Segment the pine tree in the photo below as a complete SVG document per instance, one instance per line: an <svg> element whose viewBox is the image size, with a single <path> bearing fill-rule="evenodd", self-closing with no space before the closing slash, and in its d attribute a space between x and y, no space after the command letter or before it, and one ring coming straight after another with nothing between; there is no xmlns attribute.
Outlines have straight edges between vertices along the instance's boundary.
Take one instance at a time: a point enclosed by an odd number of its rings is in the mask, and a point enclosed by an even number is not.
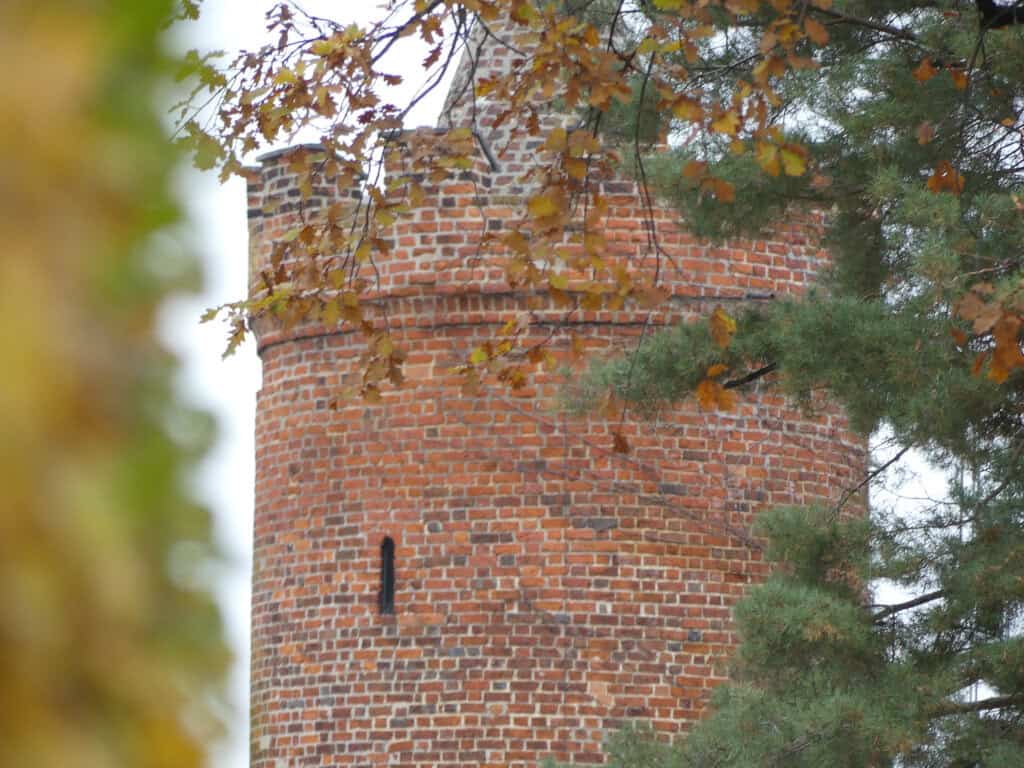
<svg viewBox="0 0 1024 768"><path fill-rule="evenodd" d="M807 14L821 21L828 37L809 67L778 79L774 122L805 149L815 176L760 173L756 157L729 154L726 138L707 132L673 157L652 158L650 177L704 233L719 237L766 224L791 205L811 203L830 212L827 240L836 262L825 286L804 301L785 301L741 313L726 349L715 342L713 322L680 327L647 344L629 360L593 367L583 391L610 387L623 399L650 409L693 395L714 365L728 367L719 385L740 392L763 376L812 408L812 393L823 389L843 403L860 431L888 430L895 455L866 480L877 481L912 447L955 475L949 497L913 514L875 508L866 522L839 508L771 510L760 522L776 570L737 609L741 641L728 684L716 692L711 715L673 750L657 747L643 731L628 730L613 739L609 749L613 766L909 766L954 768L1024 765L1024 381L1020 373L1024 146L1020 120L1024 97L1024 6L987 3L848 2ZM707 44L700 66L724 90L757 54L764 17L750 17L746 25ZM721 206L678 173L679 164L696 159L736 187L735 205ZM882 579L902 586L906 600L878 605L872 595Z"/></svg>

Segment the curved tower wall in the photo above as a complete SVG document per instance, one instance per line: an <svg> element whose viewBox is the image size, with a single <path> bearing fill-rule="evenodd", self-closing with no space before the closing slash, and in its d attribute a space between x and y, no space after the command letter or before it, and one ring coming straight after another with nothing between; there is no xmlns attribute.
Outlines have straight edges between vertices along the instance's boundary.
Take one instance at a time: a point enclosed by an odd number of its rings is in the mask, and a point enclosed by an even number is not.
<svg viewBox="0 0 1024 768"><path fill-rule="evenodd" d="M691 403L649 422L627 421L622 427L634 450L627 456L610 452L610 425L598 417L573 419L549 408L561 377L541 373L520 397L496 386L468 396L447 370L524 307L527 296L508 289L499 260L479 251L481 233L511 226L523 193L516 178L538 147L525 143L506 155L497 171L482 156L473 170L429 189L422 207L393 227L394 254L381 267L381 292L396 343L408 350L407 385L372 407L356 401L331 408L336 394L356 381L365 339L344 329L311 326L260 328L263 383L257 410L252 662L252 768L307 766L536 766L546 757L582 763L600 762L602 737L625 720L645 720L666 733L677 733L698 717L736 640L729 617L732 604L766 573L758 542L749 534L755 514L766 507L834 499L863 476L866 451L838 409L826 405L810 416L761 385L743 391L735 412L704 412ZM711 246L680 230L674 210L655 209L656 236L680 269L665 273L672 298L651 318L642 310L577 313L567 322L594 352L629 347L648 322L655 326L708 315L716 307L804 292L828 258L815 242L820 223L812 217L789 223L762 239ZM272 243L298 223L297 194L286 152L266 157L249 191L253 275L268 263ZM648 232L635 184L620 179L602 184L610 205L604 234L614 252L636 258L647 252ZM380 612L381 546L386 536L395 544L394 614ZM345 194L324 188L305 207L327 206ZM543 305L538 313L554 322L562 313ZM543 323L532 330L537 341L551 330ZM403 136L408 143L431 133L423 130Z"/></svg>

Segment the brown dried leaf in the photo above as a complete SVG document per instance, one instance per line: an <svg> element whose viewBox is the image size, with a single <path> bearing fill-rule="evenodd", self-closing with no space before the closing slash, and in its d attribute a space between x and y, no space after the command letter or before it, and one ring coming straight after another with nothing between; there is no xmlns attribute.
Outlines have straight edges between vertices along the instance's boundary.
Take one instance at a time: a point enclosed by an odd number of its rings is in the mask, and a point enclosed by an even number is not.
<svg viewBox="0 0 1024 768"><path fill-rule="evenodd" d="M804 20L804 30L808 38L818 46L822 46L826 45L829 39L829 34L824 25L809 17Z"/></svg>
<svg viewBox="0 0 1024 768"><path fill-rule="evenodd" d="M920 124L916 132L917 140L920 145L926 145L934 139L935 133L935 126L931 122L925 121Z"/></svg>
<svg viewBox="0 0 1024 768"><path fill-rule="evenodd" d="M1001 304L996 302L985 303L974 319L972 327L973 332L977 335L981 335L986 333L993 329L1003 312Z"/></svg>
<svg viewBox="0 0 1024 768"><path fill-rule="evenodd" d="M695 393L701 408L705 410L717 410L730 411L735 407L735 396L731 390L726 390L720 382L706 377L699 383Z"/></svg>
<svg viewBox="0 0 1024 768"><path fill-rule="evenodd" d="M920 64L914 71L913 75L916 80L921 83L926 82L938 74L939 70L933 66L930 59L926 58Z"/></svg>
<svg viewBox="0 0 1024 768"><path fill-rule="evenodd" d="M985 307L985 303L973 290L966 293L958 300L954 306L955 312L961 318L968 321L974 321Z"/></svg>
<svg viewBox="0 0 1024 768"><path fill-rule="evenodd" d="M943 192L949 192L955 195L959 195L963 190L965 185L965 181L962 175L947 161L940 161L937 165L931 177L928 179L927 186L929 190L937 194Z"/></svg>
<svg viewBox="0 0 1024 768"><path fill-rule="evenodd" d="M728 366L724 364L721 363L710 366L705 374L709 378L716 378L720 376L728 370Z"/></svg>
<svg viewBox="0 0 1024 768"><path fill-rule="evenodd" d="M713 191L714 195L720 202L727 203L731 203L735 201L735 188L733 184L723 179L713 179Z"/></svg>

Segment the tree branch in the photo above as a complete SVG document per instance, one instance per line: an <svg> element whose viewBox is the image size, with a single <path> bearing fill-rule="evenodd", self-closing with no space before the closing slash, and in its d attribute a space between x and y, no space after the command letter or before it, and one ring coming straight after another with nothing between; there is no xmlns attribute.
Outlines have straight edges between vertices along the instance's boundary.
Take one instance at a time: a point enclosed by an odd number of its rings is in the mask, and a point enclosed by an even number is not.
<svg viewBox="0 0 1024 768"><path fill-rule="evenodd" d="M1019 2L1011 6L999 6L992 0L976 0L976 4L981 20L982 29L1000 29L1019 24L1024 24L1024 5Z"/></svg>
<svg viewBox="0 0 1024 768"><path fill-rule="evenodd" d="M856 485L846 490L841 497L835 506L835 512L838 513L852 496L869 484L877 477L903 458L903 457L911 448L913 444L908 444L901 449L897 454L880 466L870 472Z"/></svg>
<svg viewBox="0 0 1024 768"><path fill-rule="evenodd" d="M913 599L900 603L886 606L880 611L873 616L873 622L878 623L898 613L939 599L945 596L945 590L940 589L929 593L924 594Z"/></svg>
<svg viewBox="0 0 1024 768"><path fill-rule="evenodd" d="M982 712L990 710L1017 707L1024 705L1024 694L1013 694L1004 696L992 697L972 702L944 702L932 710L931 715L935 717Z"/></svg>
<svg viewBox="0 0 1024 768"><path fill-rule="evenodd" d="M859 26L887 34L893 37L915 43L919 42L917 36L907 30L877 21L852 16L848 14L833 10L828 10L818 7L812 7L812 11L833 20L833 23L841 23Z"/></svg>
<svg viewBox="0 0 1024 768"><path fill-rule="evenodd" d="M737 388L751 382L763 377L775 371L779 367L777 363L771 363L741 377L727 381L723 385L723 389L730 389Z"/></svg>

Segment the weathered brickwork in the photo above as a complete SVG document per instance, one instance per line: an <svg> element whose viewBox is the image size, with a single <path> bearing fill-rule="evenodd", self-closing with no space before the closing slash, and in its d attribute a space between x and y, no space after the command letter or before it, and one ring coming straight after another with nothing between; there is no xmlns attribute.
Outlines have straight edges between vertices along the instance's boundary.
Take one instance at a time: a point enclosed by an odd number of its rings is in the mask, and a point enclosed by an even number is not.
<svg viewBox="0 0 1024 768"><path fill-rule="evenodd" d="M525 145L506 155L498 171L482 155L473 171L432 188L422 207L394 226L395 253L381 267L380 292L396 342L408 349L408 385L372 408L356 402L332 409L331 399L354 379L365 343L360 335L316 326L259 329L264 381L258 402L252 668L252 767L310 766L535 766L545 757L595 764L605 732L626 720L642 718L666 733L680 732L699 715L736 641L729 607L766 572L750 522L765 507L835 498L862 476L866 449L836 408L824 405L813 414L800 412L764 386L750 388L733 413L703 412L694 405L622 426L634 449L628 457L610 452L609 425L598 418L572 418L550 408L561 377L541 374L522 397L496 387L468 397L447 371L525 305L526 296L508 289L497 256L479 253L482 232L508 226L517 214L517 172L536 147ZM803 293L827 259L816 244L814 216L781 227L768 238L717 246L698 241L678 227L674 211L654 211L658 240L679 266L665 273L673 297L649 322L655 326L711 313L715 306ZM284 153L266 158L249 192L254 274L268 258L272 242L296 225L298 196ZM615 253L639 260L649 250L645 218L633 183L604 182L610 205L605 234ZM568 323L593 351L616 349L633 342L648 321L646 312L575 313ZM388 536L396 543L395 614L379 612L381 542ZM306 207L331 204L337 195L324 188ZM533 331L538 339L551 329L542 323ZM553 323L560 314L541 308Z"/></svg>

